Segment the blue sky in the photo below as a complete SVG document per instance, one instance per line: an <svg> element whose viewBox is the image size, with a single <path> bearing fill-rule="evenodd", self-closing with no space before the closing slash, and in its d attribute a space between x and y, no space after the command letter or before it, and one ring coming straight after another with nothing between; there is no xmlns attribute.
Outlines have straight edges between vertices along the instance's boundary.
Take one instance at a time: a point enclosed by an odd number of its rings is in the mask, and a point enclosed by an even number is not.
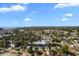
<svg viewBox="0 0 79 59"><path fill-rule="evenodd" d="M0 3L0 27L18 27L18 26L20 27L27 26L25 27L30 26L79 26L79 6L78 2L77 4L73 3L75 4L69 3Z"/></svg>

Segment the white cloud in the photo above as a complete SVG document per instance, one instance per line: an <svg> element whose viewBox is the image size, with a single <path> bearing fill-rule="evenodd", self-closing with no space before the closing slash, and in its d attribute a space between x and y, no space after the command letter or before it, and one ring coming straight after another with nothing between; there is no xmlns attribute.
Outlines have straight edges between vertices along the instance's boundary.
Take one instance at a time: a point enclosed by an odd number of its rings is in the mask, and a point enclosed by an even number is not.
<svg viewBox="0 0 79 59"><path fill-rule="evenodd" d="M74 15L70 13L62 15L65 17L65 16L72 17Z"/></svg>
<svg viewBox="0 0 79 59"><path fill-rule="evenodd" d="M26 7L18 4L19 5L12 5L9 7L2 7L0 8L0 12L4 12L15 11L23 11L27 8Z"/></svg>
<svg viewBox="0 0 79 59"><path fill-rule="evenodd" d="M20 4L24 5L29 5L31 3L25 3L27 2L23 3Z"/></svg>
<svg viewBox="0 0 79 59"><path fill-rule="evenodd" d="M68 19L68 17L72 17L74 15L70 13L65 13L67 14L64 14L62 19L60 20L64 21L67 21Z"/></svg>
<svg viewBox="0 0 79 59"><path fill-rule="evenodd" d="M32 19L28 18L26 18L24 19L25 23L26 21L30 21Z"/></svg>
<svg viewBox="0 0 79 59"><path fill-rule="evenodd" d="M53 7L55 8L59 8L70 7L79 7L79 3L58 3L58 4Z"/></svg>
<svg viewBox="0 0 79 59"><path fill-rule="evenodd" d="M11 10L8 8L0 8L0 12L6 12Z"/></svg>
<svg viewBox="0 0 79 59"><path fill-rule="evenodd" d="M65 18L60 19L63 21L67 21L69 19Z"/></svg>
<svg viewBox="0 0 79 59"><path fill-rule="evenodd" d="M20 23L17 21L12 22L15 24L16 24Z"/></svg>
<svg viewBox="0 0 79 59"><path fill-rule="evenodd" d="M33 15L36 14L36 11L32 11L30 14L31 17Z"/></svg>
<svg viewBox="0 0 79 59"><path fill-rule="evenodd" d="M11 5L11 10L16 11L23 11L27 8L25 6L19 5L13 5L12 7Z"/></svg>

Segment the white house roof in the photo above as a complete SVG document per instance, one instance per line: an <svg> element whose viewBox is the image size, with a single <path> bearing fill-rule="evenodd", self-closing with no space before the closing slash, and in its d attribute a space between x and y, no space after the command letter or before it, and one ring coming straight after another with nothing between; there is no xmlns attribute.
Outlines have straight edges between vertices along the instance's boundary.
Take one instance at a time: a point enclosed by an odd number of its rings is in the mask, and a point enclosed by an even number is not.
<svg viewBox="0 0 79 59"><path fill-rule="evenodd" d="M45 44L47 43L43 40L39 41L33 43L37 44Z"/></svg>

